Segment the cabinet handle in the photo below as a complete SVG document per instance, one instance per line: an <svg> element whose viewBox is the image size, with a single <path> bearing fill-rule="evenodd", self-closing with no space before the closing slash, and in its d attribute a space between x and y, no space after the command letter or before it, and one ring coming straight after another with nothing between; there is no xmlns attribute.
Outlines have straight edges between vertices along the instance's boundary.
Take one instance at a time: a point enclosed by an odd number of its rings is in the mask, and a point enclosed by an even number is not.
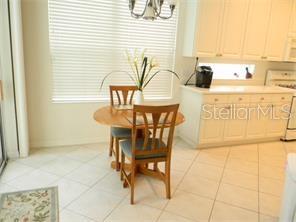
<svg viewBox="0 0 296 222"><path fill-rule="evenodd" d="M242 101L242 98L237 99L240 101Z"/></svg>
<svg viewBox="0 0 296 222"><path fill-rule="evenodd" d="M220 53L217 53L216 55L217 57L221 57L224 56Z"/></svg>
<svg viewBox="0 0 296 222"><path fill-rule="evenodd" d="M286 97L281 97L281 100L284 100L285 98Z"/></svg>
<svg viewBox="0 0 296 222"><path fill-rule="evenodd" d="M261 97L261 100L264 100L264 97Z"/></svg>
<svg viewBox="0 0 296 222"><path fill-rule="evenodd" d="M215 97L214 101L217 102L220 100L216 98Z"/></svg>
<svg viewBox="0 0 296 222"><path fill-rule="evenodd" d="M266 56L262 56L261 59L267 59L267 57Z"/></svg>

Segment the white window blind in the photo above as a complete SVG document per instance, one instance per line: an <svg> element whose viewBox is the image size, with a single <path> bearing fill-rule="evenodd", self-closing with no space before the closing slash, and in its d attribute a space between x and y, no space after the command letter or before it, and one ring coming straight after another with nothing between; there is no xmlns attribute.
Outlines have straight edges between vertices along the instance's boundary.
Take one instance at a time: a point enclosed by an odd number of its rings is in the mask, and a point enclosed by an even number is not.
<svg viewBox="0 0 296 222"><path fill-rule="evenodd" d="M112 71L121 70L131 72L125 54L126 50L142 49L146 48L148 56L154 56L160 65L159 69L173 69L174 65L177 18L177 11L175 11L173 18L166 20L147 21L142 19L137 20L131 17L128 7L128 1L123 0L49 0L49 35L52 60L53 78L53 101L57 102L72 101L95 101L109 99L108 84L119 85L132 83L126 74L113 74L106 81L102 90L99 89L100 83L103 77ZM167 98L171 97L172 85L172 76L167 73L163 73L153 80L145 90L145 98L152 99ZM136 12L142 12L146 0L137 0ZM169 10L165 2L163 13L169 15Z"/></svg>

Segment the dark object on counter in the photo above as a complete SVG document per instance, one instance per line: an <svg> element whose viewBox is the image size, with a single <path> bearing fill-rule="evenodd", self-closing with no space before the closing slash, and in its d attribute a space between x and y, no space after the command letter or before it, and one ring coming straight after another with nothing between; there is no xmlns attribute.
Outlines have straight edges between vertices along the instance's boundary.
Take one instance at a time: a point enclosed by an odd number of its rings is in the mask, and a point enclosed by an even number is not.
<svg viewBox="0 0 296 222"><path fill-rule="evenodd" d="M252 79L253 76L249 71L248 67L246 67L246 79Z"/></svg>
<svg viewBox="0 0 296 222"><path fill-rule="evenodd" d="M210 88L212 82L213 72L211 68L212 67L206 66L199 66L196 72L196 86L202 88Z"/></svg>

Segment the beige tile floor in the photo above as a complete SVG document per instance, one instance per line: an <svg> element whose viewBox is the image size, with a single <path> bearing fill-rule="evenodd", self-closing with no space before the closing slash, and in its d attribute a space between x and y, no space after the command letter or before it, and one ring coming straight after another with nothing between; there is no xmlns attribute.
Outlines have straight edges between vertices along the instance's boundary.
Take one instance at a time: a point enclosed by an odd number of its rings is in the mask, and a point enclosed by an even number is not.
<svg viewBox="0 0 296 222"><path fill-rule="evenodd" d="M213 221L218 222L237 221L241 222L276 221L279 214L285 169L286 157L287 152L296 152L296 142L283 143L277 142L215 148L204 150L195 149L180 139L175 139L172 162L172 200L165 199L165 188L162 182L143 176L137 176L135 197L136 203L132 207L129 203L129 189L123 189L118 173L110 169L110 160L107 149L108 144L94 144L78 146L34 149L29 157L9 162L0 180L0 192L6 192L48 186L58 186L59 190L60 222L138 221L185 221Z"/></svg>

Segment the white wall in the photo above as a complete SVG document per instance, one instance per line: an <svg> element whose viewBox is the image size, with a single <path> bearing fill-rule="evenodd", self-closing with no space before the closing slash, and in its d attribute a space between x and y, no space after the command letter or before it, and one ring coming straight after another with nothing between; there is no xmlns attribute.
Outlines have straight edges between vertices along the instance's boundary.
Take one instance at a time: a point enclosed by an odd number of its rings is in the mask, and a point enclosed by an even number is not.
<svg viewBox="0 0 296 222"><path fill-rule="evenodd" d="M49 44L48 35L47 0L22 0L23 27L24 33L25 58L26 78L28 102L29 121L30 141L31 147L35 147L52 146L85 143L89 143L108 140L109 131L107 127L96 124L92 117L94 111L105 104L97 103L71 104L54 104L51 102L52 88L52 71L50 61ZM182 57L182 42L183 15L181 11L179 22L179 35L177 39L176 66L176 72L183 74L182 83L187 77L193 70L195 59ZM255 78L249 82L227 82L227 84L263 84L266 70L271 68L296 69L295 64L273 63L263 62L265 63L257 63ZM176 81L174 93L178 96L178 84ZM214 82L214 84L226 84L222 82Z"/></svg>
<svg viewBox="0 0 296 222"><path fill-rule="evenodd" d="M25 63L28 107L30 142L31 147L37 147L63 145L79 143L91 143L108 138L108 128L97 124L93 119L93 112L104 104L93 103L75 104L54 104L51 102L52 90L52 73L49 48L48 27L47 0L23 0L22 5L24 40Z"/></svg>

